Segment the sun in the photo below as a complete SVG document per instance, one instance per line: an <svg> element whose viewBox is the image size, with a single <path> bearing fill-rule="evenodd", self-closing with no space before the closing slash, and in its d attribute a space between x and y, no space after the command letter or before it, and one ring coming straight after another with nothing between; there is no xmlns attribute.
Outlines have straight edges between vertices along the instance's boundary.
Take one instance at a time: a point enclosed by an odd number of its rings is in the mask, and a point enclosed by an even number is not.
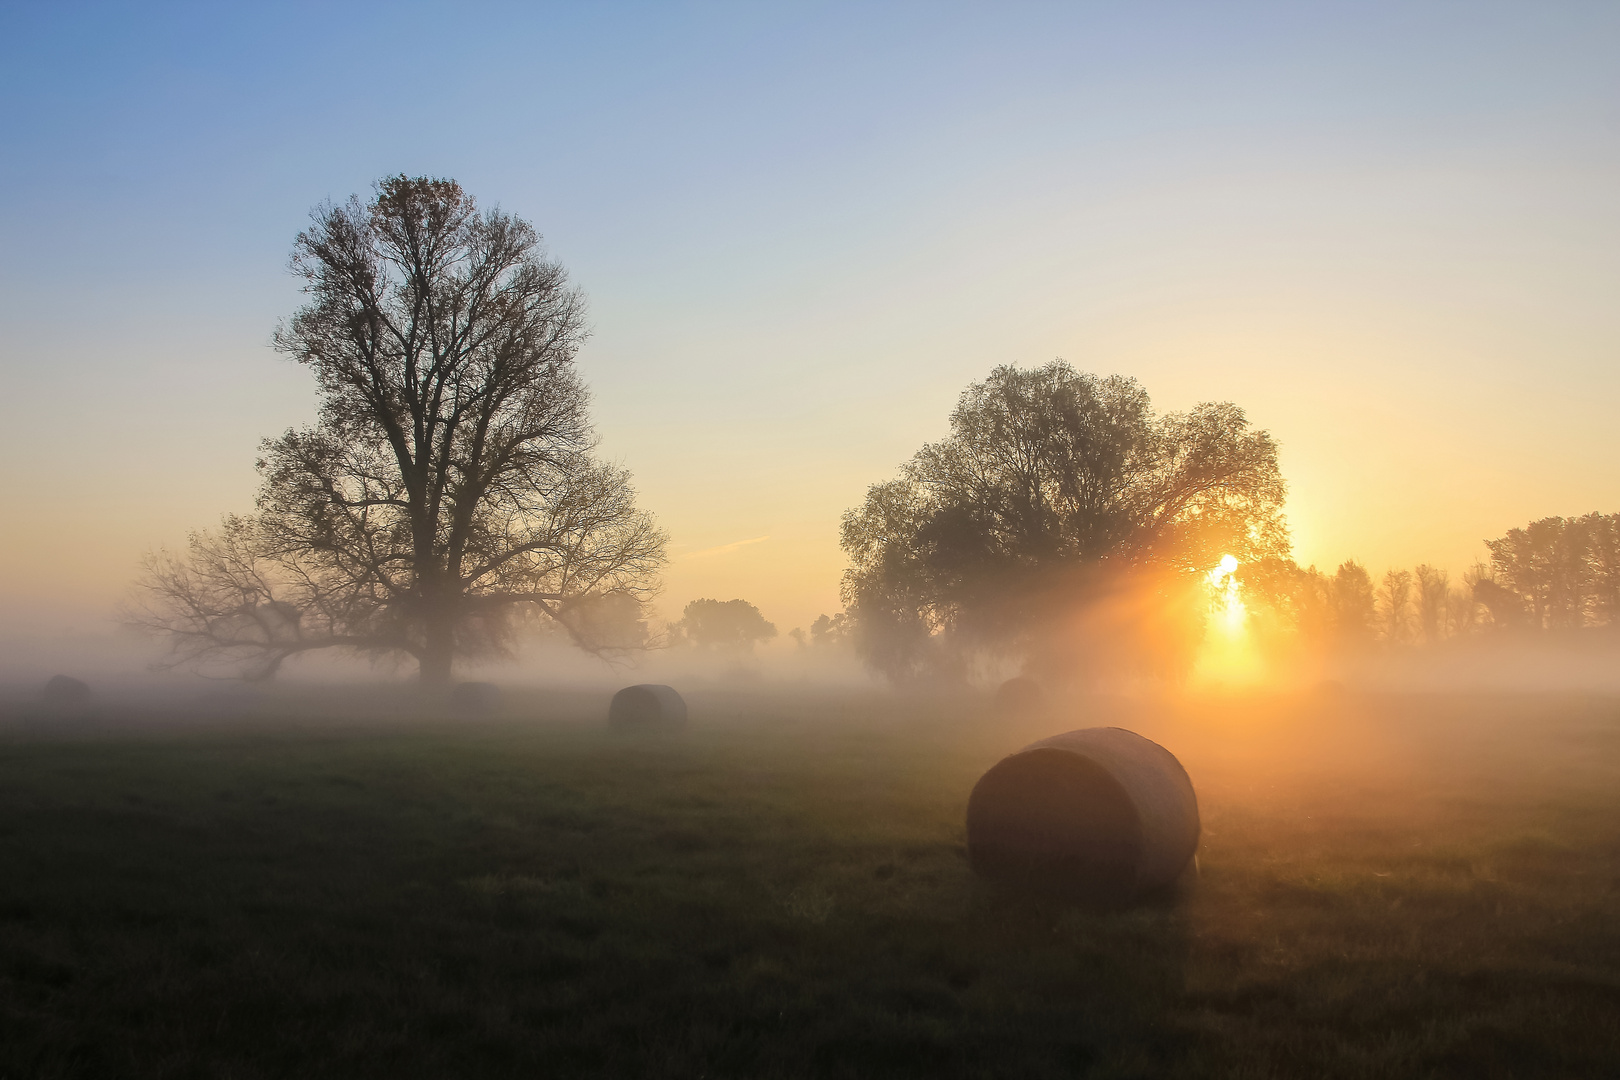
<svg viewBox="0 0 1620 1080"><path fill-rule="evenodd" d="M1256 685L1264 676L1263 665L1249 634L1248 612L1242 596L1242 585L1236 576L1240 560L1226 553L1204 577L1209 596L1209 619L1206 632L1194 666L1193 677L1195 684L1227 689Z"/></svg>
<svg viewBox="0 0 1620 1080"><path fill-rule="evenodd" d="M1211 592L1211 612L1215 626L1228 637L1239 637L1244 631L1247 612L1241 594L1241 587L1235 573L1239 565L1238 559L1229 554L1224 554L1217 566L1208 573L1207 578Z"/></svg>

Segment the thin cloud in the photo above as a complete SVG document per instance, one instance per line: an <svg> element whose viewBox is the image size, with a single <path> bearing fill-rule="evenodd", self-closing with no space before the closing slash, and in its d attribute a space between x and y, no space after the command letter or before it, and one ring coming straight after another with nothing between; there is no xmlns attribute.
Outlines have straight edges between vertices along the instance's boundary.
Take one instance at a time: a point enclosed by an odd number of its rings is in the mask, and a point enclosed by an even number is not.
<svg viewBox="0 0 1620 1080"><path fill-rule="evenodd" d="M685 554L678 557L685 559L723 555L747 546L764 542L771 538L767 534Z"/></svg>

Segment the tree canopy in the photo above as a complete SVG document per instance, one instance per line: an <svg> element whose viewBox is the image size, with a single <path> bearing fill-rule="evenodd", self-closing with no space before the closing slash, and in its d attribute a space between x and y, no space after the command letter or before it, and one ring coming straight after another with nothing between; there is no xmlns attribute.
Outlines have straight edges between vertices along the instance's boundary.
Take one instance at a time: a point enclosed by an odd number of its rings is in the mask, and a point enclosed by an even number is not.
<svg viewBox="0 0 1620 1080"><path fill-rule="evenodd" d="M180 661L226 663L249 675L270 675L290 655L328 647L414 656L425 681L444 682L456 656L501 649L525 612L556 620L584 644L601 596L640 602L655 592L666 536L636 504L627 471L595 459L587 392L574 367L586 331L583 298L560 265L544 258L538 234L528 223L499 210L483 210L453 181L398 176L378 183L373 199L319 207L295 242L292 265L310 299L275 335L275 349L313 371L320 400L319 421L263 442L256 514L228 517L219 532L196 534L186 556L161 554L148 561L138 622L171 635Z"/></svg>
<svg viewBox="0 0 1620 1080"><path fill-rule="evenodd" d="M1572 629L1586 626L1613 625L1620 619L1620 514L1606 515L1595 512L1582 517L1545 517L1487 542L1495 589L1481 600L1493 604L1492 611L1506 625L1521 625L1541 629Z"/></svg>
<svg viewBox="0 0 1620 1080"><path fill-rule="evenodd" d="M1229 553L1244 562L1285 554L1289 545L1280 510L1284 494L1275 443L1265 431L1252 430L1242 409L1228 403L1204 403L1185 413L1155 415L1145 390L1132 379L1086 375L1059 360L1031 371L1004 365L964 391L950 418L950 435L919 450L895 479L871 487L863 504L845 513L841 541L852 562L844 578L844 598L857 622L857 645L871 663L898 676L962 662L969 651L1013 652L1048 666L1072 671L1102 644L1092 632L1083 647L1058 624L1086 611L1134 609L1123 619L1176 654L1190 633L1170 611L1185 602L1188 582Z"/></svg>
<svg viewBox="0 0 1620 1080"><path fill-rule="evenodd" d="M777 627L765 619L757 607L741 599L722 601L704 598L686 604L682 618L673 628L679 639L702 648L739 651L751 650L755 644L770 640L777 636Z"/></svg>

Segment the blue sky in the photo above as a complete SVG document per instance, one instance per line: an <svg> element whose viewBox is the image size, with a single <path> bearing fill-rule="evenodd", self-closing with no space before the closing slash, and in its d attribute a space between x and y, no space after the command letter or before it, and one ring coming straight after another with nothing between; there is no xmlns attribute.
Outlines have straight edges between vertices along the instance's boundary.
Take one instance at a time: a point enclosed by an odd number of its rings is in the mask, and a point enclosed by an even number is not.
<svg viewBox="0 0 1620 1080"><path fill-rule="evenodd" d="M590 297L596 334L581 357L608 455L625 462L675 541L666 608L701 595L754 599L785 630L837 605L837 515L943 426L956 393L996 364L1065 358L1080 368L1137 376L1165 409L1233 399L1281 440L1301 561L1438 562L1460 571L1486 537L1543 514L1620 510L1620 462L1611 420L1620 397L1620 7L1610 4L1462 4L4 5L0 19L0 354L13 418L0 433L0 487L8 496L0 602L15 614L99 619L128 580L141 551L252 503L256 441L313 416L308 380L266 348L274 325L299 303L285 258L311 207L395 172L443 175L533 221Z"/></svg>

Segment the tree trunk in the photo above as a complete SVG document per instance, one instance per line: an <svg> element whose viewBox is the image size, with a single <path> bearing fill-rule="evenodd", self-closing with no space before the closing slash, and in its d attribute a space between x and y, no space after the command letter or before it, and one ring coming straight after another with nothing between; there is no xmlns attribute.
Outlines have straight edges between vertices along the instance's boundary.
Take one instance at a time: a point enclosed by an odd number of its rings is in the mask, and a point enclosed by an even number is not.
<svg viewBox="0 0 1620 1080"><path fill-rule="evenodd" d="M451 680L454 655L453 640L453 621L447 614L435 613L428 618L425 630L424 648L419 660L419 680L425 686L440 687L447 686Z"/></svg>

